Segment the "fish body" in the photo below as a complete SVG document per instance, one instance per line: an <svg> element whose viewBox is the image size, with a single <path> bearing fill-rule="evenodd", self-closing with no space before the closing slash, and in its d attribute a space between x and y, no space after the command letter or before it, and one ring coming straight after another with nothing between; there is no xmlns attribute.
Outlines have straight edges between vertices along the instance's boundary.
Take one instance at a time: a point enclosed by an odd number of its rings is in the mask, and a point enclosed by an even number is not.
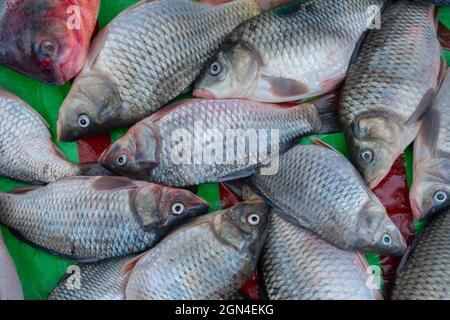
<svg viewBox="0 0 450 320"><path fill-rule="evenodd" d="M344 250L368 252L375 252L386 255L401 255L406 249L406 243L400 232L388 216L384 207L376 197L366 186L358 173L347 159L336 151L318 145L297 145L280 157L279 164L280 169L276 175L262 175L258 168L255 175L249 179L250 185L262 196L267 199L272 206L289 221L312 231L328 242Z"/></svg>
<svg viewBox="0 0 450 320"><path fill-rule="evenodd" d="M13 261L10 256L2 237L1 232L0 233L0 292L0 300L23 300L23 294L21 284Z"/></svg>
<svg viewBox="0 0 450 320"><path fill-rule="evenodd" d="M0 223L9 227L28 242L55 254L73 261L97 261L103 259L141 252L152 246L172 227L192 217L206 212L208 207L207 203L188 191L172 189L152 184L116 177L73 177L61 179L46 186L18 190L11 194L4 193L0 194Z"/></svg>
<svg viewBox="0 0 450 320"><path fill-rule="evenodd" d="M126 275L123 271L125 266L136 257L132 255L91 264L80 264L73 275L69 275L64 277L50 295L48 300L125 300L124 292L127 279ZM79 287L75 287L72 282L72 276L79 276L80 283Z"/></svg>
<svg viewBox="0 0 450 320"><path fill-rule="evenodd" d="M367 263L362 255L355 252L344 251L329 244L311 232L286 221L275 212L270 215L267 239L261 255L261 265L266 291L270 300L372 300L381 299L380 291L371 286L370 274Z"/></svg>
<svg viewBox="0 0 450 320"><path fill-rule="evenodd" d="M95 169L96 165L78 165L67 161L65 157L54 144L46 122L40 115L25 102L16 96L4 90L0 89L0 152L2 156L0 158L0 176L35 184L41 184L48 183L67 176L88 175L88 169ZM106 169L102 172L100 165L94 173L98 175L107 174Z"/></svg>
<svg viewBox="0 0 450 320"><path fill-rule="evenodd" d="M340 110L340 118L350 150L352 160L372 189L389 173L393 163L416 137L425 114L430 108L437 89L441 63L441 48L436 36L435 13L434 6L403 0L398 1L387 7L382 16L382 27L371 31L362 46L360 55L350 67L342 95Z"/></svg>
<svg viewBox="0 0 450 320"><path fill-rule="evenodd" d="M420 2L431 4L432 4L440 6L450 6L450 0L417 0ZM410 1L414 1L416 0L412 0Z"/></svg>
<svg viewBox="0 0 450 320"><path fill-rule="evenodd" d="M72 141L84 136L107 132L112 129L130 126L150 115L179 95L187 90L199 74L203 65L219 47L227 35L242 22L260 13L262 9L255 0L239 0L217 5L213 5L181 0L156 0L154 1L143 1L123 12L98 35L91 51L87 64L72 86L71 90L60 111L58 138L63 141Z"/></svg>
<svg viewBox="0 0 450 320"><path fill-rule="evenodd" d="M447 210L434 218L426 229L415 241L403 259L399 267L395 284L392 294L392 299L397 300L450 300L450 211Z"/></svg>
<svg viewBox="0 0 450 320"><path fill-rule="evenodd" d="M83 66L86 60L91 37L95 28L100 4L100 0L0 0L0 64L49 84L62 84L76 76Z"/></svg>
<svg viewBox="0 0 450 320"><path fill-rule="evenodd" d="M421 220L434 214L450 205L450 111L450 77L447 72L446 78L440 88L433 107L427 115L424 121L417 137L414 143L414 179L410 194L410 200L415 218Z"/></svg>
<svg viewBox="0 0 450 320"><path fill-rule="evenodd" d="M256 267L264 240L268 217L268 209L264 202L259 200L240 203L232 208L220 211L194 220L190 223L174 231L154 248L141 257L131 271L125 293L127 300L178 300L227 299L234 296L247 279L251 277Z"/></svg>
<svg viewBox="0 0 450 320"><path fill-rule="evenodd" d="M312 1L294 1L264 13L243 23L230 35L229 40L211 62L205 68L195 86L194 95L205 98L244 98L266 102L276 102L293 101L323 94L332 91L341 85L345 77L351 57L360 38L367 29L372 26L372 20L382 9L386 0L314 0Z"/></svg>
<svg viewBox="0 0 450 320"><path fill-rule="evenodd" d="M99 162L107 168L124 175L137 177L166 185L183 187L204 183L231 180L252 174L255 168L270 157L271 152L282 151L303 135L316 133L320 130L322 122L314 105L306 104L287 108L245 100L209 100L195 99L181 102L160 111L133 126L125 136L113 144L101 157ZM248 137L250 146L245 150L237 149L246 145L246 137ZM178 155L181 149L183 156L179 159L173 157ZM207 150L216 145L215 153ZM216 144L210 143L213 138ZM265 155L263 149L267 151Z"/></svg>

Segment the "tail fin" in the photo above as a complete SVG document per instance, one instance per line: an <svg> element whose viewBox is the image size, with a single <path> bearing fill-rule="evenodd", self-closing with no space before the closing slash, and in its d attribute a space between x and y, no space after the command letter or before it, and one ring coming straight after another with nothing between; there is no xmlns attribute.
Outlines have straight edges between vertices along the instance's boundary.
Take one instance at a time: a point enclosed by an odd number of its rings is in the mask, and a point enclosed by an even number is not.
<svg viewBox="0 0 450 320"><path fill-rule="evenodd" d="M114 176L114 174L110 171L105 168L98 163L89 163L87 164L80 164L78 165L79 171L79 175L82 176Z"/></svg>
<svg viewBox="0 0 450 320"><path fill-rule="evenodd" d="M319 134L326 134L339 132L341 131L341 127L338 116L338 108L340 100L340 90L338 90L315 99L309 102L315 105L322 121L322 128Z"/></svg>

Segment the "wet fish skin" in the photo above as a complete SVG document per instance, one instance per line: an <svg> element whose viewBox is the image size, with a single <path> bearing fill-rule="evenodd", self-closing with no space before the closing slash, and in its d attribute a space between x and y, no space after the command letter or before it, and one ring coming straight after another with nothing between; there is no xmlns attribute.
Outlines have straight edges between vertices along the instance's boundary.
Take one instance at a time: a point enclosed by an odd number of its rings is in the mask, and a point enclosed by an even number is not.
<svg viewBox="0 0 450 320"><path fill-rule="evenodd" d="M265 237L268 217L268 208L262 200L242 202L231 208L198 218L190 223L176 230L163 240L154 248L141 257L132 270L130 275L125 294L127 300L178 300L227 299L233 295L254 272ZM250 224L251 219L257 219Z"/></svg>
<svg viewBox="0 0 450 320"><path fill-rule="evenodd" d="M426 117L414 143L414 178L412 187L410 193L410 200L414 216L418 220L422 220L450 206L450 133L449 129L450 125L450 77L447 72L446 78L440 88L433 107Z"/></svg>
<svg viewBox="0 0 450 320"><path fill-rule="evenodd" d="M315 0L311 1L296 1L264 13L245 22L230 35L229 40L211 62L205 67L195 85L194 95L203 98L243 98L266 102L277 102L292 101L320 95L332 91L341 85L345 77L351 57L360 38L370 25L375 12L370 10L371 6L382 8L386 1L382 0Z"/></svg>
<svg viewBox="0 0 450 320"><path fill-rule="evenodd" d="M280 169L276 175L262 175L258 169L255 175L248 179L250 186L260 195L267 199L271 205L289 221L312 231L328 242L339 248L352 251L373 252L385 255L402 255L406 249L406 242L398 229L388 216L385 209L376 196L368 189L360 176L348 160L336 151L318 145L297 145L280 157L279 165Z"/></svg>
<svg viewBox="0 0 450 320"><path fill-rule="evenodd" d="M86 60L91 37L95 27L100 4L100 0L0 0L0 64L7 67L25 74L48 84L57 85L63 84L70 79L76 76L83 66Z"/></svg>
<svg viewBox="0 0 450 320"><path fill-rule="evenodd" d="M23 300L23 296L22 287L14 263L11 258L2 237L1 230L0 232L0 291L0 300Z"/></svg>
<svg viewBox="0 0 450 320"><path fill-rule="evenodd" d="M52 182L63 177L81 175L103 174L108 175L106 171L96 170L92 172L88 172L88 168L94 170L99 165L78 165L67 161L65 157L54 144L46 122L40 115L25 102L16 96L0 88L0 152L2 156L0 158L0 176L9 178L34 184L42 184Z"/></svg>
<svg viewBox="0 0 450 320"><path fill-rule="evenodd" d="M158 242L171 228L193 217L208 212L208 203L186 190L179 190L119 177L73 177L62 179L42 187L37 187L16 191L12 194L0 193L0 223L9 227L31 244L72 261L90 262L144 251ZM174 208L175 203L182 206L180 210Z"/></svg>
<svg viewBox="0 0 450 320"><path fill-rule="evenodd" d="M98 35L85 67L74 83L69 94L62 106L58 123L58 138L62 141L72 141L81 137L103 133L116 128L128 127L150 115L180 94L186 91L198 76L203 65L218 48L226 36L243 21L261 12L261 7L253 0L238 0L215 6L182 0L169 1L157 0L141 2L122 13Z"/></svg>
<svg viewBox="0 0 450 320"><path fill-rule="evenodd" d="M330 245L308 230L297 226L282 219L278 213L273 212L269 218L268 236L261 255L261 265L266 291L270 300L371 300L382 299L380 291L370 287L371 281L367 263L361 254L342 250Z"/></svg>
<svg viewBox="0 0 450 320"><path fill-rule="evenodd" d="M450 227L450 211L447 210L434 218L426 229L415 241L403 259L399 267L395 284L391 298L394 300L450 300Z"/></svg>
<svg viewBox="0 0 450 320"><path fill-rule="evenodd" d="M132 255L91 264L80 264L77 272L80 277L80 288L75 288L71 287L71 282L70 275L64 277L50 295L48 300L125 300L124 291L128 276L124 273L125 266L134 259L137 255Z"/></svg>
<svg viewBox="0 0 450 320"><path fill-rule="evenodd" d="M441 48L436 36L435 15L434 6L403 0L398 1L387 7L382 16L382 27L371 31L363 44L360 55L351 66L342 94L340 116L353 162L362 174L371 189L376 187L389 172L393 163L416 137L425 114L430 108L436 92L440 70Z"/></svg>
<svg viewBox="0 0 450 320"><path fill-rule="evenodd" d="M450 1L448 0L414 0L417 1L425 3L432 4L433 4L441 6L448 6L450 5ZM413 0L412 0L410 1L415 1Z"/></svg>
<svg viewBox="0 0 450 320"><path fill-rule="evenodd" d="M245 155L227 146L227 141L223 140L225 153L235 151L240 162L232 164L224 161L212 164L208 161L198 162L192 155L182 163L174 163L172 155L177 152L180 144L178 140L173 138L173 133L177 130L182 130L186 132L183 136L191 135L193 141L202 151L210 142L204 142L195 136L200 130L212 129L217 130L227 138L226 130L230 130L234 134L245 136L247 130L254 130L258 138L268 142L267 150L275 150L275 145L269 137L275 134L274 129L279 130L280 144L281 150L286 148L303 135L319 132L322 124L315 105L306 104L288 108L244 100L216 100L194 99L172 105L143 120L131 128L125 136L116 142L101 155L99 162L110 170L120 174L172 186L184 187L209 182L214 182L234 179L241 174L250 175L256 165L260 164L264 155L260 152L259 160L257 150L251 151L252 162L246 160ZM125 165L118 161L121 156L125 156L127 160ZM263 128L267 133L268 139L258 130Z"/></svg>

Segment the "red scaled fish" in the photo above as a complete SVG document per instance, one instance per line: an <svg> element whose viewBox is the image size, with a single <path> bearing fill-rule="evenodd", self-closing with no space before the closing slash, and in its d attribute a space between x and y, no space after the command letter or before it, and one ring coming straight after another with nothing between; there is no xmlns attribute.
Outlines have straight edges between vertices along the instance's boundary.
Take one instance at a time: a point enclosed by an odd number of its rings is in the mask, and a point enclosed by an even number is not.
<svg viewBox="0 0 450 320"><path fill-rule="evenodd" d="M0 64L7 67L52 85L62 84L77 75L85 63L91 36L94 30L100 3L100 0L0 0Z"/></svg>

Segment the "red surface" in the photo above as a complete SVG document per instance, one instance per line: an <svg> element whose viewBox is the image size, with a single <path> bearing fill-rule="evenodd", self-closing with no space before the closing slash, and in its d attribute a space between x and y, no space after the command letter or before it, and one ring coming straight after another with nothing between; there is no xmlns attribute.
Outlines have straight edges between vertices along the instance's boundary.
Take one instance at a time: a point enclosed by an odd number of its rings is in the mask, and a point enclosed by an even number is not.
<svg viewBox="0 0 450 320"><path fill-rule="evenodd" d="M109 134L105 135L99 136L84 139L77 141L78 145L78 149L79 159L80 163L90 163L97 162L100 156L105 149L111 145L111 139Z"/></svg>
<svg viewBox="0 0 450 320"><path fill-rule="evenodd" d="M443 48L447 50L450 50L450 30L445 27L442 23L439 23L438 30L438 37L440 41Z"/></svg>
<svg viewBox="0 0 450 320"><path fill-rule="evenodd" d="M390 217L400 230L409 246L412 243L416 236L413 224L411 207L409 201L409 193L406 176L406 172L403 155L396 160L390 173L379 185L374 191L374 192L386 208ZM385 287L386 292L389 293L392 288L395 277L396 270L401 259L401 257L389 257L381 256L380 259L382 264L382 268Z"/></svg>

